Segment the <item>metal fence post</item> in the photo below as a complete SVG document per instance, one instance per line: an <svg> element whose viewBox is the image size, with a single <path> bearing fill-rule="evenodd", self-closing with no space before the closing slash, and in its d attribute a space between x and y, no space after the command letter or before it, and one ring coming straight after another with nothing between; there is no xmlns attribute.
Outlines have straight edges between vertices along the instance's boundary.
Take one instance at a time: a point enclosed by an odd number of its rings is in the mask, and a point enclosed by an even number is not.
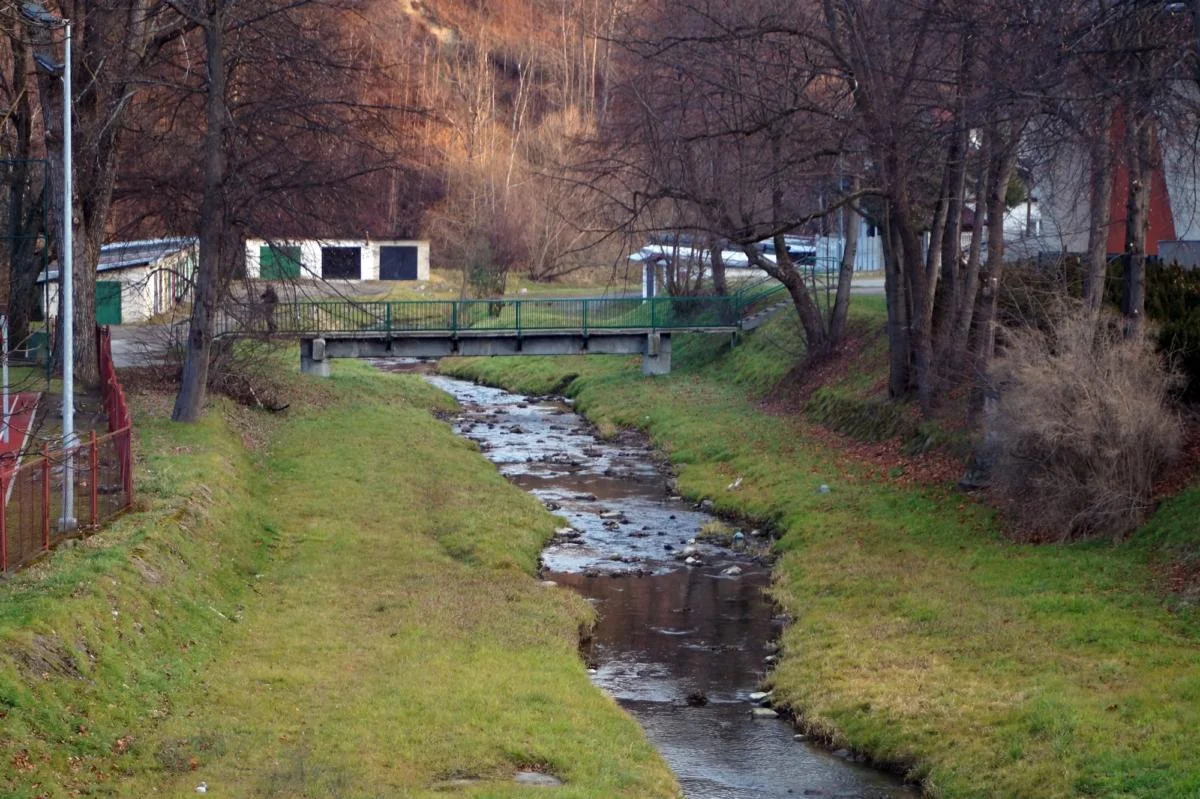
<svg viewBox="0 0 1200 799"><path fill-rule="evenodd" d="M656 329L656 310L658 298L655 297L650 299L650 327L652 330Z"/></svg>
<svg viewBox="0 0 1200 799"><path fill-rule="evenodd" d="M582 332L585 337L588 335L588 310L590 303L589 299L582 299Z"/></svg>
<svg viewBox="0 0 1200 799"><path fill-rule="evenodd" d="M126 496L126 508L132 508L134 499L134 490L132 454L132 427L128 420L122 433L124 440L121 450L122 475Z"/></svg>
<svg viewBox="0 0 1200 799"><path fill-rule="evenodd" d="M515 309L515 328L518 335L519 336L521 332L521 313L522 301L517 299L514 303Z"/></svg>
<svg viewBox="0 0 1200 799"><path fill-rule="evenodd" d="M0 473L0 573L6 572L8 568L8 547L7 524L7 493L9 478L8 473Z"/></svg>
<svg viewBox="0 0 1200 799"><path fill-rule="evenodd" d="M93 429L90 433L90 498L91 526L95 527L99 525L98 508L98 481L99 477L98 450L96 433Z"/></svg>
<svg viewBox="0 0 1200 799"><path fill-rule="evenodd" d="M50 551L50 495L51 471L48 446L43 446L42 480L42 542L44 551Z"/></svg>
<svg viewBox="0 0 1200 799"><path fill-rule="evenodd" d="M388 302L385 306L386 310L385 314L386 322L386 333L388 338L391 339L392 329L392 303Z"/></svg>
<svg viewBox="0 0 1200 799"><path fill-rule="evenodd" d="M451 328L451 333L457 333L458 327L458 315L459 301L452 301Z"/></svg>

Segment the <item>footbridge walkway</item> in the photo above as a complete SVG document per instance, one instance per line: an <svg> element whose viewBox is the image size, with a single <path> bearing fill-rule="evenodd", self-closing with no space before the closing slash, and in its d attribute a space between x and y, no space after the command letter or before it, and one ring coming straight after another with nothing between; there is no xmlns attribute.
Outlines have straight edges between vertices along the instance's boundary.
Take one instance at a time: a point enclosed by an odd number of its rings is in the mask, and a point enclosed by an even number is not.
<svg viewBox="0 0 1200 799"><path fill-rule="evenodd" d="M725 296L513 299L400 301L323 301L261 305L218 316L216 337L265 335L300 339L302 372L328 376L331 358L597 354L642 354L644 374L666 374L671 368L671 334L681 332L731 334L755 328L778 309L791 304L783 287L762 285Z"/></svg>

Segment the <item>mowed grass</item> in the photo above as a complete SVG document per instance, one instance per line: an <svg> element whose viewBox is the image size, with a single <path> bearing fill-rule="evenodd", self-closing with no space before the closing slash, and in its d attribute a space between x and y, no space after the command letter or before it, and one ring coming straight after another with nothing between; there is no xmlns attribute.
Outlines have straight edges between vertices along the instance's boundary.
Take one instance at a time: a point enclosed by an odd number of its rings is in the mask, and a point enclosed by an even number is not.
<svg viewBox="0 0 1200 799"><path fill-rule="evenodd" d="M160 583L120 588L139 573L127 550L94 548L98 608L53 595L45 605L63 609L11 619L13 636L37 626L56 626L84 676L51 674L45 681L18 665L11 672L16 695L0 735L10 756L21 754L24 735L33 769L8 776L11 795L185 796L205 781L209 794L241 797L524 796L529 790L511 782L518 768L552 772L566 785L538 792L549 797L676 797L674 778L629 717L591 685L577 653L579 633L592 619L589 605L571 592L541 586L534 577L538 553L556 522L533 498L506 483L472 445L455 437L430 411L451 409L451 401L416 377L378 374L359 364L341 362L316 403L270 426L263 450L251 456L213 414L198 429L157 424L159 460L148 481L164 480L163 494L186 494L217 480L229 496L179 530L172 515L145 522L164 546L184 552L197 545L193 567L229 577L197 584L184 566L170 578L187 596L159 596ZM82 622L120 629L92 666L74 645ZM145 644L147 667L134 691L124 652L144 634L134 623L152 625L163 640ZM229 462L207 462L195 473L181 465L210 451L211 438L222 442ZM111 616L106 596L114 591L145 604ZM60 718L53 723L39 715L37 693L46 685L62 686L44 697ZM84 723L95 741L82 761L75 724ZM46 571L49 581L62 565L55 560Z"/></svg>
<svg viewBox="0 0 1200 799"><path fill-rule="evenodd" d="M947 487L915 488L883 477L820 441L804 418L772 416L761 408L756 396L796 362L785 348L788 321L779 319L738 347L710 340L676 339L676 371L667 378L641 378L636 358L500 358L443 362L443 371L528 391L543 392L574 375L567 391L602 430L628 425L646 430L677 466L681 490L691 498L711 497L719 511L767 522L778 532L775 595L794 620L783 636L784 656L771 679L778 700L794 708L807 728L904 770L936 797L1195 797L1200 791L1200 623L1193 600L1166 592L1162 566L1200 553L1200 489L1168 501L1146 528L1125 545L1028 546L1005 540L991 511ZM859 304L860 322L872 323L871 302Z"/></svg>

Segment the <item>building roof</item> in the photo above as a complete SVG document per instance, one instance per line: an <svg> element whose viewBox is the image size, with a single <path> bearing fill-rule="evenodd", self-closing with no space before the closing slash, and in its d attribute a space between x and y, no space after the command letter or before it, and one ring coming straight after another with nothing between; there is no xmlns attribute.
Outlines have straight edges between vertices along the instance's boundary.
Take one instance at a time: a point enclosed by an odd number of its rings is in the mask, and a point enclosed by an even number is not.
<svg viewBox="0 0 1200 799"><path fill-rule="evenodd" d="M145 266L194 246L197 242L196 237L172 237L109 243L102 246L98 266L98 272L105 272ZM57 262L52 262L38 278L38 282L54 281L58 279Z"/></svg>

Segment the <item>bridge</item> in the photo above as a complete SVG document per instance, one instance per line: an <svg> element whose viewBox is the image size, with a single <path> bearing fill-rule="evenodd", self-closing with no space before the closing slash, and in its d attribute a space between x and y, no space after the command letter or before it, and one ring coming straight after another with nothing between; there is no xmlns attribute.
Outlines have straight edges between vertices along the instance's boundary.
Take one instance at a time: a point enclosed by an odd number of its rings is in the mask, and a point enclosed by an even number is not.
<svg viewBox="0 0 1200 799"><path fill-rule="evenodd" d="M758 285L727 296L582 298L397 301L325 301L276 304L218 316L216 336L265 335L300 339L302 373L329 376L330 360L336 358L599 354L643 355L643 374L667 374L671 366L671 334L684 332L734 334L761 325L772 312L791 303L782 285Z"/></svg>

